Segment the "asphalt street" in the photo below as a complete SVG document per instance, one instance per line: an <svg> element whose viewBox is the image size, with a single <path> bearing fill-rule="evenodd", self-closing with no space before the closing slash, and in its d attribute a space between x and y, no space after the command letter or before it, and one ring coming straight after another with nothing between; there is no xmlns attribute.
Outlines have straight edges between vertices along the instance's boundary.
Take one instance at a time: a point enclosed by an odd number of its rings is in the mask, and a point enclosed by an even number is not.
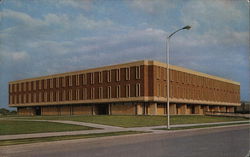
<svg viewBox="0 0 250 157"><path fill-rule="evenodd" d="M213 129L206 129L198 130L169 132L157 134L146 134L127 136L99 138L52 142L11 146L0 147L0 156L3 157L56 157L119 157L245 157L250 148L249 143L249 124L244 126L225 127Z"/></svg>

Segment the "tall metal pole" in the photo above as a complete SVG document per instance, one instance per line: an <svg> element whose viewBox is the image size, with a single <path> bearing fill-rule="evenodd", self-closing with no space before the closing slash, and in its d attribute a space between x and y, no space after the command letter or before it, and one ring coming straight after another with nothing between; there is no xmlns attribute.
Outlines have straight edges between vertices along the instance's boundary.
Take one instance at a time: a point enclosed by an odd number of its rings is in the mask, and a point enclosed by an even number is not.
<svg viewBox="0 0 250 157"><path fill-rule="evenodd" d="M170 38L176 33L182 30L186 30L185 29L189 30L192 27L188 25L184 27L180 29L179 29L172 33L167 37L166 44L167 50L166 54L167 53L166 57L167 63L167 129L170 129L170 108L169 110L170 102L169 94L170 92L170 83L169 68L170 54L169 56L170 52Z"/></svg>
<svg viewBox="0 0 250 157"><path fill-rule="evenodd" d="M171 88L169 87L170 85L169 69L169 63L170 55L169 57L170 45L170 37L167 37L166 43L167 45L166 44L167 48L167 53L166 57L167 63L167 129L170 129L170 116L169 105L170 107L169 102L170 102L169 97L169 91L170 91L169 89Z"/></svg>

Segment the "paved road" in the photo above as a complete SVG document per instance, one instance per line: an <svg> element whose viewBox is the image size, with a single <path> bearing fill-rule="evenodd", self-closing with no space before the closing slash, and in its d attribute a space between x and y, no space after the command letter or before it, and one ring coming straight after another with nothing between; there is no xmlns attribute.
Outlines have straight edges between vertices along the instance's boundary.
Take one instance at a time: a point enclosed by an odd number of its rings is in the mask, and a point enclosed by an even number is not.
<svg viewBox="0 0 250 157"><path fill-rule="evenodd" d="M23 145L0 147L0 157L30 157L28 156L36 157L66 157L70 156L79 157L148 157L219 157L245 157L249 149L249 125L245 126L237 126L212 129L206 129L191 131L183 131L169 132L158 134L147 134L115 137L111 137L65 141L61 141L46 143L42 143Z"/></svg>

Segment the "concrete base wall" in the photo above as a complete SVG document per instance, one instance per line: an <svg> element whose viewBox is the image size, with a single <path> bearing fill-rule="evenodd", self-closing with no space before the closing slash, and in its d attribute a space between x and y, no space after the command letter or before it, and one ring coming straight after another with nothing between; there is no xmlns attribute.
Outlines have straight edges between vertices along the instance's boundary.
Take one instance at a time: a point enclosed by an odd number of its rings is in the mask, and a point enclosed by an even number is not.
<svg viewBox="0 0 250 157"><path fill-rule="evenodd" d="M18 115L23 116L34 116L35 114L35 109L33 108L17 108L17 111Z"/></svg>
<svg viewBox="0 0 250 157"><path fill-rule="evenodd" d="M72 114L75 115L92 115L92 106L88 105L81 105L79 106L72 106Z"/></svg>
<svg viewBox="0 0 250 157"><path fill-rule="evenodd" d="M226 107L224 106L220 106L220 111L222 112L226 112Z"/></svg>
<svg viewBox="0 0 250 157"><path fill-rule="evenodd" d="M50 115L97 115L101 114L112 115L167 115L167 105L162 103L158 103L154 102L146 103L123 103L101 104L70 105L46 106L41 107L41 115L49 116ZM171 115L176 115L176 114L180 115L191 114L205 114L206 111L219 112L234 112L235 107L231 106L220 106L192 104L191 105L183 104L170 104L170 108L169 110ZM18 107L18 115L25 116L32 116L36 115L38 108L32 107ZM104 109L100 106L105 106ZM101 112L99 111L105 111L105 113Z"/></svg>
<svg viewBox="0 0 250 157"><path fill-rule="evenodd" d="M194 114L201 114L202 113L201 108L201 106L199 105L195 105L194 108Z"/></svg>
<svg viewBox="0 0 250 157"><path fill-rule="evenodd" d="M205 105L207 106L204 106L204 110L203 108L204 112L209 112L210 110L209 106Z"/></svg>
<svg viewBox="0 0 250 157"><path fill-rule="evenodd" d="M171 115L176 115L177 113L176 104L171 104L169 105L170 109L169 110L171 111L169 111Z"/></svg>
<svg viewBox="0 0 250 157"><path fill-rule="evenodd" d="M186 114L194 114L193 109L194 111L194 106L192 105L187 105L186 112Z"/></svg>
<svg viewBox="0 0 250 157"><path fill-rule="evenodd" d="M187 113L187 105L185 104L180 104L182 105L177 105L177 114L182 115L188 114Z"/></svg>
<svg viewBox="0 0 250 157"><path fill-rule="evenodd" d="M148 115L157 115L157 103L149 103L148 108Z"/></svg>
<svg viewBox="0 0 250 157"><path fill-rule="evenodd" d="M227 112L235 112L235 107L229 107L231 106L227 107Z"/></svg>
<svg viewBox="0 0 250 157"><path fill-rule="evenodd" d="M56 106L48 106L44 107L41 107L41 115L49 116L52 115L60 115L60 108Z"/></svg>
<svg viewBox="0 0 250 157"><path fill-rule="evenodd" d="M137 106L137 115L143 115L144 113L144 105L142 103L138 103L136 104Z"/></svg>
<svg viewBox="0 0 250 157"><path fill-rule="evenodd" d="M71 110L71 106L61 106L60 109L59 113L60 111L60 115L72 115Z"/></svg>
<svg viewBox="0 0 250 157"><path fill-rule="evenodd" d="M166 107L166 105L164 104L157 104L157 115L165 115Z"/></svg>
<svg viewBox="0 0 250 157"><path fill-rule="evenodd" d="M117 104L112 104L111 109L112 116L113 115L135 115L136 111L135 113L135 107L137 107L133 104L129 103L121 103Z"/></svg>

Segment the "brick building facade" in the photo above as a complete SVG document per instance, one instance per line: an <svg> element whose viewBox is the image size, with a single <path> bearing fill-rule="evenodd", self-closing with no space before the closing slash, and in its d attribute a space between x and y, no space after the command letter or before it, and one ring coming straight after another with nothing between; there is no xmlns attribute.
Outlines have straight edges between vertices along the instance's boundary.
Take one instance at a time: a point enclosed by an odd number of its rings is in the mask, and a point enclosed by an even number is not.
<svg viewBox="0 0 250 157"><path fill-rule="evenodd" d="M100 114L119 115L162 115L166 114L167 90L167 77L166 64L161 62L144 60L140 61L97 68L34 78L9 82L9 106L16 107L19 115L96 115ZM235 106L240 106L240 84L237 82L175 66L170 65L170 114L202 114L206 111L211 111L234 112Z"/></svg>

